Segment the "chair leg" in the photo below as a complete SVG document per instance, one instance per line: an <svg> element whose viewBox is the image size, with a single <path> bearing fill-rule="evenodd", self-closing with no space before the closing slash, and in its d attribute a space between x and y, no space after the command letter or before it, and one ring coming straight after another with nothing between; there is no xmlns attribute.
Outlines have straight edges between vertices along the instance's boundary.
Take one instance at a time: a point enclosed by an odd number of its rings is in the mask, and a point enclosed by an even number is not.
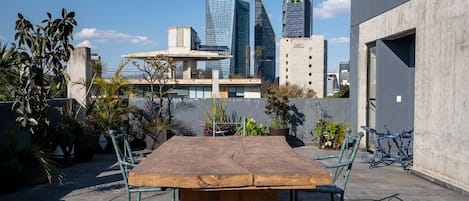
<svg viewBox="0 0 469 201"><path fill-rule="evenodd" d="M127 200L130 201L131 201L131 194L128 190L127 195Z"/></svg>
<svg viewBox="0 0 469 201"><path fill-rule="evenodd" d="M335 200L334 197L335 194L334 193L330 193L330 200L333 201Z"/></svg>
<svg viewBox="0 0 469 201"><path fill-rule="evenodd" d="M138 192L137 197L137 201L141 201L141 192Z"/></svg>
<svg viewBox="0 0 469 201"><path fill-rule="evenodd" d="M344 193L340 193L340 197L341 201L344 201Z"/></svg>
<svg viewBox="0 0 469 201"><path fill-rule="evenodd" d="M176 201L176 197L175 199L176 195L176 192L175 191L177 190L173 189L171 191L171 195L172 199L170 200L175 201Z"/></svg>

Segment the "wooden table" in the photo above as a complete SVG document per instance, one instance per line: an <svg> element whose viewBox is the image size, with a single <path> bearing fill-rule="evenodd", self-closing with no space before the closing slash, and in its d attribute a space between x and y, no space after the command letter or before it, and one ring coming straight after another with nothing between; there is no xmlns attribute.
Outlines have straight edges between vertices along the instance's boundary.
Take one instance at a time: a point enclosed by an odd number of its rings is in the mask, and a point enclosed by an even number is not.
<svg viewBox="0 0 469 201"><path fill-rule="evenodd" d="M175 136L163 144L131 171L129 175L129 184L137 186L153 186L179 188L182 200L186 201L199 200L222 200L226 201L237 200L277 200L277 189L304 189L313 188L317 185L324 185L332 183L330 174L321 163L304 157L294 151L286 142L284 137L254 137L250 136L244 137L239 136L229 137L185 137Z"/></svg>

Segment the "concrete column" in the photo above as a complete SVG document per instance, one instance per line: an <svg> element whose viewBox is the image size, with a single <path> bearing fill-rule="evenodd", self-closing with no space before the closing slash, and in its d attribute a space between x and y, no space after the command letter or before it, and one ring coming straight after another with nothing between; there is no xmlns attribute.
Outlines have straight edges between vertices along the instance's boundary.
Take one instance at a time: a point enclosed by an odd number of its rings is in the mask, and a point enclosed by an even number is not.
<svg viewBox="0 0 469 201"><path fill-rule="evenodd" d="M212 98L220 98L219 81L219 70L212 70Z"/></svg>
<svg viewBox="0 0 469 201"><path fill-rule="evenodd" d="M76 83L80 83L88 81L92 79L91 62L91 54L90 48L84 47L76 47L72 53L68 63L68 74L70 79L67 84L67 98L72 98L76 100L80 104L84 106L86 103L86 91L87 91L86 87L82 85Z"/></svg>

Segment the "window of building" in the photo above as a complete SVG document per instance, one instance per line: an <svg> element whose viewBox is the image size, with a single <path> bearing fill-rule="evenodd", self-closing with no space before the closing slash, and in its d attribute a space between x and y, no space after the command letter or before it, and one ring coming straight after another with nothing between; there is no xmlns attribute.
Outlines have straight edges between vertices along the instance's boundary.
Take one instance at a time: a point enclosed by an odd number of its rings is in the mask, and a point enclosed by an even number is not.
<svg viewBox="0 0 469 201"><path fill-rule="evenodd" d="M312 73L309 73L309 76L312 76Z"/></svg>
<svg viewBox="0 0 469 201"><path fill-rule="evenodd" d="M286 61L286 65L288 65L288 61Z"/></svg>
<svg viewBox="0 0 469 201"><path fill-rule="evenodd" d="M310 80L309 85L312 85L312 82Z"/></svg>
<svg viewBox="0 0 469 201"><path fill-rule="evenodd" d="M286 75L286 79L288 79L288 75Z"/></svg>
<svg viewBox="0 0 469 201"><path fill-rule="evenodd" d="M286 72L288 72L288 68L286 68Z"/></svg>
<svg viewBox="0 0 469 201"><path fill-rule="evenodd" d="M288 58L288 54L286 54L286 58Z"/></svg>
<svg viewBox="0 0 469 201"><path fill-rule="evenodd" d="M309 68L313 67L311 66L313 65L309 64Z"/></svg>
<svg viewBox="0 0 469 201"><path fill-rule="evenodd" d="M242 87L229 87L228 90L228 97L231 98L244 98L244 88Z"/></svg>
<svg viewBox="0 0 469 201"><path fill-rule="evenodd" d="M312 59L312 56L309 56L309 59Z"/></svg>

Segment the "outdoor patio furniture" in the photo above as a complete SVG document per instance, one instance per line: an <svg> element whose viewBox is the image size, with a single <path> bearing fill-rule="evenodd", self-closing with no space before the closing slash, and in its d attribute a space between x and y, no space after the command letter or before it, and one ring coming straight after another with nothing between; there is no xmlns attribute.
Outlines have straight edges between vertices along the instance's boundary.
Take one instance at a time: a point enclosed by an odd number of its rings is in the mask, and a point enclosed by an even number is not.
<svg viewBox="0 0 469 201"><path fill-rule="evenodd" d="M336 155L324 157L318 157L317 160L331 159L335 158L337 159L334 164L324 166L327 168L333 169L332 175L333 185L318 185L315 189L297 190L295 193L295 201L298 197L297 192L325 193L329 193L330 195L331 201L333 201L335 195L339 195L341 201L345 200L344 199L344 195L345 191L352 168L353 162L356 156L356 153L359 147L360 142L364 134L361 132L352 138L351 143L353 145L349 146L353 149L348 151L349 143L347 136L341 147L341 151Z"/></svg>
<svg viewBox="0 0 469 201"><path fill-rule="evenodd" d="M172 195L172 201L175 201L175 189L156 187L141 187L137 186L129 185L128 180L128 174L137 164L127 139L127 135L124 133L117 134L116 132L111 132L110 134L113 145L119 165L127 191L127 201L131 201L131 194L135 192L137 193L137 201L141 201L141 192L150 192L170 190Z"/></svg>
<svg viewBox="0 0 469 201"><path fill-rule="evenodd" d="M279 189L313 189L318 185L332 184L332 179L330 174L320 162L309 159L295 152L286 142L284 137L274 136L245 136L209 137L191 137L175 136L164 143L151 154L129 173L129 184L141 186L160 186L180 189L180 200L185 201L229 200L234 201L277 201L277 194Z"/></svg>
<svg viewBox="0 0 469 201"><path fill-rule="evenodd" d="M364 157L364 160L370 164L370 167L377 167L381 164L390 165L397 162L406 170L413 164L413 155L412 151L413 137L413 129L408 131L403 131L400 133L392 133L387 129L386 133L382 133L378 132L374 129L364 126L361 127L370 134L371 134L374 145L375 150L373 156L369 157Z"/></svg>

